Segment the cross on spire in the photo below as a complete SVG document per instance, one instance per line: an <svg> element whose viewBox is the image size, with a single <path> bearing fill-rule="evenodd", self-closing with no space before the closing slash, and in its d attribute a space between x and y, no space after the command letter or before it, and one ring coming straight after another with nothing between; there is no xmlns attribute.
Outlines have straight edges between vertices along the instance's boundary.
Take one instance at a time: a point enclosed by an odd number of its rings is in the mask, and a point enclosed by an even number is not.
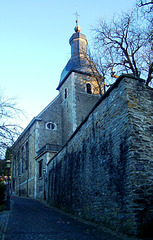
<svg viewBox="0 0 153 240"><path fill-rule="evenodd" d="M73 14L76 16L76 21L77 21L79 16L80 16L77 11Z"/></svg>
<svg viewBox="0 0 153 240"><path fill-rule="evenodd" d="M81 29L78 23L79 23L78 17L80 16L77 11L73 14L76 16L76 27L74 29L76 33L81 31Z"/></svg>

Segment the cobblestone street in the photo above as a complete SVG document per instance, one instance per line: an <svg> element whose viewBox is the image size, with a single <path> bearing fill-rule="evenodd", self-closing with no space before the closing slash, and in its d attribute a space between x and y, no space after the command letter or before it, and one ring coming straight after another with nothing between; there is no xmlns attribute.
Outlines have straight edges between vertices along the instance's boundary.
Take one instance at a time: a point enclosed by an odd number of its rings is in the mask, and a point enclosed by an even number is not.
<svg viewBox="0 0 153 240"><path fill-rule="evenodd" d="M116 240L121 238L115 236L100 230L93 226L79 221L67 215L53 209L43 204L38 201L24 198L11 198L11 208L10 212L3 213L3 221L0 222L1 226L1 240ZM2 219L2 213L0 213L0 219Z"/></svg>

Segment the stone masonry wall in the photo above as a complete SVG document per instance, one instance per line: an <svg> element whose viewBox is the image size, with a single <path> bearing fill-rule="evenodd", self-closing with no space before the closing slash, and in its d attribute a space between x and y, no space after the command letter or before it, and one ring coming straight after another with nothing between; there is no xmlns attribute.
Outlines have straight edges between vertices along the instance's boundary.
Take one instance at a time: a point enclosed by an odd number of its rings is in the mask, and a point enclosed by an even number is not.
<svg viewBox="0 0 153 240"><path fill-rule="evenodd" d="M47 143L53 144L56 145L62 145L62 140L61 133L62 131L61 124L61 98L59 94L38 116L40 117L42 121L39 121L39 133L37 137L38 146L38 150L39 150ZM55 129L51 130L46 128L46 124L49 122L51 122L55 124Z"/></svg>
<svg viewBox="0 0 153 240"><path fill-rule="evenodd" d="M63 84L60 89L60 93L62 100L62 118L63 138L63 144L67 143L66 142L78 126L98 100L99 100L100 96L93 86L93 94L87 94L86 89L86 83L87 83L91 82L94 87L93 80L90 76L76 72L72 72ZM67 89L67 97L65 100L65 89Z"/></svg>
<svg viewBox="0 0 153 240"><path fill-rule="evenodd" d="M137 232L140 236L145 237L153 237L153 182L153 89L148 87L144 87L142 83L138 81L132 80L128 83L128 87L127 91L128 95L128 107L130 123L131 147L131 156L133 167L133 172L131 176L131 198L134 210L134 214L135 220L138 224Z"/></svg>
<svg viewBox="0 0 153 240"><path fill-rule="evenodd" d="M13 194L15 194L19 196L25 196L34 197L34 190L35 170L34 160L35 154L35 133L36 125L35 123L31 125L31 126L25 133L22 137L18 139L18 140L14 145L12 149L13 153L12 160L12 171L11 175L12 179L12 188ZM26 145L27 141L29 144L29 151L28 155L29 157L28 166L28 170L26 167Z"/></svg>
<svg viewBox="0 0 153 240"><path fill-rule="evenodd" d="M123 233L139 236L145 235L149 230L153 218L152 211L152 206L153 186L152 188L153 173L152 169L153 165L153 119L152 115L153 105L153 90L144 86L143 80L134 79L129 76L121 76L112 87L101 99L83 122L78 128L63 148L48 164L48 201L50 204L63 209L81 217L106 226Z"/></svg>
<svg viewBox="0 0 153 240"><path fill-rule="evenodd" d="M77 126L81 125L80 124L87 115L89 112L100 98L99 92L97 90L97 86L92 77L81 74L75 73L75 95L76 113L76 118ZM86 88L86 84L89 83L90 83L92 87L92 94L88 94ZM94 87L95 85L96 85L96 87Z"/></svg>

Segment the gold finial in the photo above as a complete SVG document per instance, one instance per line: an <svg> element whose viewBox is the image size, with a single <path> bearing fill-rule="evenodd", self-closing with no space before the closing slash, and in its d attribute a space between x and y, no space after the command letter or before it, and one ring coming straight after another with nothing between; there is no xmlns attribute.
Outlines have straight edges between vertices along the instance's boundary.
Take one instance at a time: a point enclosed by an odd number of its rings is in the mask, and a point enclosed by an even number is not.
<svg viewBox="0 0 153 240"><path fill-rule="evenodd" d="M81 31L81 29L78 23L79 23L78 17L80 16L76 10L76 13L73 14L76 15L76 27L74 29L76 33Z"/></svg>

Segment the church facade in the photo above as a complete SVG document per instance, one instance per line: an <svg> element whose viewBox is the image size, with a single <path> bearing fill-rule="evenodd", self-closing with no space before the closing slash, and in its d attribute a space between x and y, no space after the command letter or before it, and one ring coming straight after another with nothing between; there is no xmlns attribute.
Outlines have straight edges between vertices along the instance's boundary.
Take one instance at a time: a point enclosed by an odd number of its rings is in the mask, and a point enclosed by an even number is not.
<svg viewBox="0 0 153 240"><path fill-rule="evenodd" d="M12 159L12 190L14 194L21 196L26 196L34 198L44 198L44 180L43 176L47 171L47 164L57 152L61 149L95 104L99 100L100 96L99 92L103 93L103 88L99 90L98 84L93 75L87 60L88 59L86 51L87 41L86 36L80 32L80 28L77 19L76 23L75 32L71 37L69 41L71 48L71 57L62 72L60 80L57 89L59 92L58 96L46 106L47 107L35 117L32 120L27 127L22 133L12 147L13 154Z"/></svg>

